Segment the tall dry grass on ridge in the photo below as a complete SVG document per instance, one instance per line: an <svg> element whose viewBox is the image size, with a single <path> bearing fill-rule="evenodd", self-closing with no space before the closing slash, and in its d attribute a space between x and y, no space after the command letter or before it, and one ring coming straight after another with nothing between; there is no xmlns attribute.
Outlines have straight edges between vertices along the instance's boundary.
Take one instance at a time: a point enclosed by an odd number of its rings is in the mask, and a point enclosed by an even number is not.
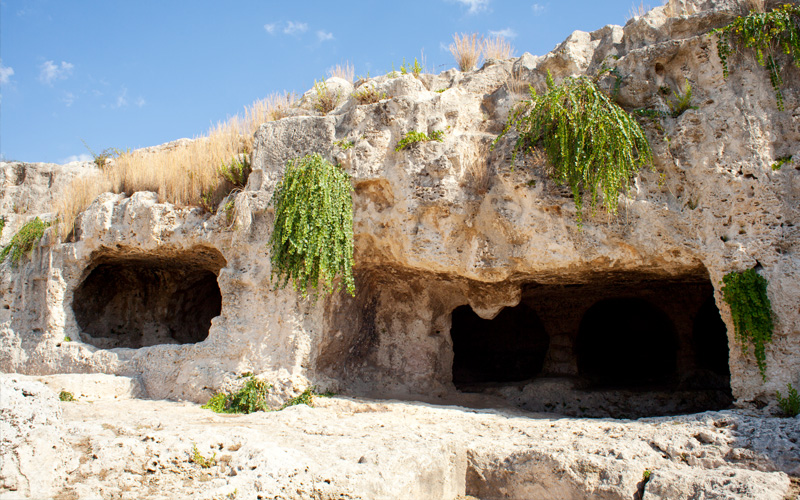
<svg viewBox="0 0 800 500"><path fill-rule="evenodd" d="M483 40L477 33L469 34L462 33L453 35L453 42L448 48L455 59L461 71L468 71L473 69L478 65L483 49Z"/></svg>
<svg viewBox="0 0 800 500"><path fill-rule="evenodd" d="M496 36L496 37L485 40L483 48L483 54L485 59L497 59L504 60L513 57L514 47L501 36Z"/></svg>
<svg viewBox="0 0 800 500"><path fill-rule="evenodd" d="M329 69L328 72L329 77L336 77L341 78L351 83L353 83L355 76L354 66L351 63L347 62L343 65L337 65Z"/></svg>
<svg viewBox="0 0 800 500"><path fill-rule="evenodd" d="M56 203L61 235L66 238L73 230L75 218L101 194L105 192L125 193L129 195L137 191L151 191L157 193L160 201L173 203L177 205L216 206L233 188L220 173L220 168L241 154L249 154L252 150L254 133L261 123L277 120L284 116L297 98L294 94L271 94L266 98L255 102L245 110L244 116L236 116L211 128L206 135L170 147L145 149L122 154L117 157L96 176L75 179Z"/></svg>

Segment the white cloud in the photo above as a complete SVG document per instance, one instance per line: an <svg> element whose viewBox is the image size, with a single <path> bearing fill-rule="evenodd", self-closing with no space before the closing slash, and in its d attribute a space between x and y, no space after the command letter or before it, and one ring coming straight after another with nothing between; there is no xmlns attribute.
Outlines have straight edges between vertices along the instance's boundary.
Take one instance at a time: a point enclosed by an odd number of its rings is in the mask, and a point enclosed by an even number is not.
<svg viewBox="0 0 800 500"><path fill-rule="evenodd" d="M308 24L299 22L288 21L286 26L283 30L283 33L291 35L304 33L308 28Z"/></svg>
<svg viewBox="0 0 800 500"><path fill-rule="evenodd" d="M320 30L316 32L318 39L321 42L329 41L334 39L334 35L330 32L326 32L322 30Z"/></svg>
<svg viewBox="0 0 800 500"><path fill-rule="evenodd" d="M76 97L73 93L69 92L65 92L61 100L64 102L67 107L69 107L73 104L76 99Z"/></svg>
<svg viewBox="0 0 800 500"><path fill-rule="evenodd" d="M543 13L546 9L546 5L536 3L531 6L534 13L534 15L539 15Z"/></svg>
<svg viewBox="0 0 800 500"><path fill-rule="evenodd" d="M139 96L136 101L136 106L140 108L144 106L146 103L145 99L143 97Z"/></svg>
<svg viewBox="0 0 800 500"><path fill-rule="evenodd" d="M63 61L59 65L54 63L54 61L50 60L40 65L40 73L39 78L40 82L48 85L52 85L54 81L68 78L71 75L74 65L70 63Z"/></svg>
<svg viewBox="0 0 800 500"><path fill-rule="evenodd" d="M277 27L277 23L269 23L264 25L264 28L270 35L274 35L276 31Z"/></svg>
<svg viewBox="0 0 800 500"><path fill-rule="evenodd" d="M455 0L465 6L469 7L468 12L470 14L474 14L480 11L488 9L489 0Z"/></svg>
<svg viewBox="0 0 800 500"><path fill-rule="evenodd" d="M0 84L6 84L10 82L10 77L14 75L14 71L12 67L3 66L0 59Z"/></svg>
<svg viewBox="0 0 800 500"><path fill-rule="evenodd" d="M502 37L506 39L511 39L517 36L517 34L512 28L506 28L501 30L495 31L490 30L489 32L492 36L497 37Z"/></svg>
<svg viewBox="0 0 800 500"><path fill-rule="evenodd" d="M70 163L75 161L86 162L93 161L93 157L89 154L84 153L79 155L72 155L58 161L61 164Z"/></svg>
<svg viewBox="0 0 800 500"><path fill-rule="evenodd" d="M123 107L128 105L127 95L128 91L127 87L122 87L122 89L120 93L117 97L116 102L112 107L117 108Z"/></svg>

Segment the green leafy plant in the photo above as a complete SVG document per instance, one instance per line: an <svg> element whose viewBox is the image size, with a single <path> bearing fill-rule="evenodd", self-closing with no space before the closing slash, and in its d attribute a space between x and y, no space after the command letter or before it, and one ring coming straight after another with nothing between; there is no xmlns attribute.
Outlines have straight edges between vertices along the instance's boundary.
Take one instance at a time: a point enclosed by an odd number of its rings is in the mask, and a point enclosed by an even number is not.
<svg viewBox="0 0 800 500"><path fill-rule="evenodd" d="M343 140L337 141L334 144L339 147L343 150L347 150L353 147L354 146L354 142L346 139L341 139Z"/></svg>
<svg viewBox="0 0 800 500"><path fill-rule="evenodd" d="M63 402L71 402L75 401L75 399L74 395L70 392L62 390L59 394L59 400Z"/></svg>
<svg viewBox="0 0 800 500"><path fill-rule="evenodd" d="M363 84L351 95L361 104L371 104L387 98L387 94L384 92L378 92L376 85L368 84Z"/></svg>
<svg viewBox="0 0 800 500"><path fill-rule="evenodd" d="M353 274L353 237L352 188L349 176L339 166L335 166L317 154L311 154L304 157L289 161L283 178L276 188L272 200L275 210L274 229L270 240L271 250L272 274L280 287L285 287L291 279L294 289L306 297L312 288L316 299L318 292L333 293L340 288L334 285L336 276L341 276L341 283L349 294L354 295L355 289Z"/></svg>
<svg viewBox="0 0 800 500"><path fill-rule="evenodd" d="M424 134L426 133L411 130L398 142L395 148L395 151L400 151L416 143L432 141L443 142L444 140L444 131L438 130L432 131L430 135Z"/></svg>
<svg viewBox="0 0 800 500"><path fill-rule="evenodd" d="M413 74L417 79L422 72L424 70L422 66L415 57L413 65L405 62L407 61L403 57L403 62L401 66L401 74L405 75L409 73Z"/></svg>
<svg viewBox="0 0 800 500"><path fill-rule="evenodd" d="M540 95L531 87L531 99L523 102L512 113L506 128L496 140L495 144L512 129L519 133L512 156L512 164L519 154L534 154L538 148L544 149L549 165L549 176L559 184L569 186L575 199L578 226L582 226L582 216L584 193L588 193L590 206L593 212L602 195L603 206L613 215L617 212L619 194L626 192L632 178L642 166L652 165L652 152L643 130L633 117L612 101L610 97L600 90L592 79L585 77L569 78L557 87L548 72L546 92Z"/></svg>
<svg viewBox="0 0 800 500"><path fill-rule="evenodd" d="M3 261L10 254L11 261L13 265L17 265L22 256L30 254L38 243L42 237L46 228L50 227L51 222L44 222L37 217L22 226L0 253L0 261Z"/></svg>
<svg viewBox="0 0 800 500"><path fill-rule="evenodd" d="M192 445L192 456L190 457L190 461L197 464L202 468L209 468L216 465L216 453L214 452L211 456L207 457L203 456L199 451L196 444L194 442Z"/></svg>
<svg viewBox="0 0 800 500"><path fill-rule="evenodd" d="M313 391L313 387L308 387L308 388L301 393L301 394L290 399L281 406L281 410L291 406L302 404L309 406L313 406L313 399L315 395Z"/></svg>
<svg viewBox="0 0 800 500"><path fill-rule="evenodd" d="M218 169L219 176L221 176L236 188L243 189L247 182L249 176L252 171L249 155L243 155L243 159L241 159L237 156L232 158L230 164L224 163Z"/></svg>
<svg viewBox="0 0 800 500"><path fill-rule="evenodd" d="M771 165L771 169L774 171L780 170L781 169L783 165L792 161L793 156L791 155L787 155L789 156L784 156L779 158Z"/></svg>
<svg viewBox="0 0 800 500"><path fill-rule="evenodd" d="M235 209L235 200L231 199L232 200L227 201L223 207L224 213L225 211L226 221L229 226L232 224L235 217L236 210Z"/></svg>
<svg viewBox="0 0 800 500"><path fill-rule="evenodd" d="M752 344L755 358L763 380L766 380L766 361L765 346L772 340L773 324L771 304L767 294L767 281L753 269L740 272L730 272L723 277L721 290L723 298L730 308L735 330L735 336L742 348L743 353L747 354L747 344Z"/></svg>
<svg viewBox="0 0 800 500"><path fill-rule="evenodd" d="M433 92L439 93L442 93L446 91L447 90L449 89L446 88L440 88L442 89L438 89Z"/></svg>
<svg viewBox="0 0 800 500"><path fill-rule="evenodd" d="M676 118L689 109L698 109L698 107L691 104L692 98L692 87L688 79L686 79L683 91L672 92L674 99L668 99L667 104L670 110L670 113L673 118Z"/></svg>
<svg viewBox="0 0 800 500"><path fill-rule="evenodd" d="M269 411L267 400L268 392L272 385L251 375L247 379L242 388L235 392L231 393L216 393L202 408L211 410L217 413L241 413L248 414L257 411Z"/></svg>
<svg viewBox="0 0 800 500"><path fill-rule="evenodd" d="M342 96L340 92L335 92L327 87L325 80L319 82L315 80L314 87L316 94L313 104L314 108L321 113L326 114L336 108L341 101Z"/></svg>
<svg viewBox="0 0 800 500"><path fill-rule="evenodd" d="M67 336L64 337L64 342L70 342L72 341L71 337Z"/></svg>
<svg viewBox="0 0 800 500"><path fill-rule="evenodd" d="M781 73L783 69L778 54L790 55L795 65L800 67L800 6L787 3L767 13L754 11L745 16L740 16L727 26L712 31L717 37L717 51L722 64L724 78L729 76L729 58L735 45L754 50L759 64L767 69L776 97L778 109L784 110L784 98L780 88L783 84Z"/></svg>
<svg viewBox="0 0 800 500"><path fill-rule="evenodd" d="M5 217L0 217L0 236L2 236L2 234L5 224L6 220Z"/></svg>
<svg viewBox="0 0 800 500"><path fill-rule="evenodd" d="M94 152L82 138L81 140L84 145L91 155L95 164L98 168L103 169L107 166L109 160L123 153L115 148L108 148L104 150L99 154Z"/></svg>
<svg viewBox="0 0 800 500"><path fill-rule="evenodd" d="M786 417L795 417L800 414L800 396L797 391L790 382L787 386L787 395L784 399L779 391L776 391L776 396L778 404L781 410Z"/></svg>

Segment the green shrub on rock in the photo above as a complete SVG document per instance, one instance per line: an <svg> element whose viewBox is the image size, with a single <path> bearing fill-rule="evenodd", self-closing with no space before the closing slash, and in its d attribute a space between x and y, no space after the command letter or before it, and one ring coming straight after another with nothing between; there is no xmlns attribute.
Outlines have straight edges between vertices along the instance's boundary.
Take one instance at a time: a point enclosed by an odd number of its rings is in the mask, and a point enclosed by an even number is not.
<svg viewBox="0 0 800 500"><path fill-rule="evenodd" d="M0 253L0 261L4 260L10 254L11 261L13 265L17 265L22 256L30 254L41 239L45 229L52 225L48 222L43 222L38 216L31 221L22 226Z"/></svg>
<svg viewBox="0 0 800 500"><path fill-rule="evenodd" d="M582 223L584 196L588 194L590 207L593 212L601 197L603 206L612 214L616 214L619 194L627 191L630 181L641 167L652 164L652 152L643 130L636 120L619 106L588 77L571 77L556 86L548 73L547 91L540 95L531 87L531 99L522 103L512 115L506 128L498 140L514 128L519 134L512 157L514 162L518 154L533 153L537 147L544 149L548 160L550 177L555 181L570 188L575 200L578 224Z"/></svg>

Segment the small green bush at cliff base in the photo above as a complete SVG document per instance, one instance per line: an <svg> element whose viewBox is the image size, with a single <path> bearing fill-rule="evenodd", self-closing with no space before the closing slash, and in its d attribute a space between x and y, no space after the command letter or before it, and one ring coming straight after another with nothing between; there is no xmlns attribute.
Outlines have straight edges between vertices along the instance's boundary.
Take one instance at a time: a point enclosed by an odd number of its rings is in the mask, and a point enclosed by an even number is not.
<svg viewBox="0 0 800 500"><path fill-rule="evenodd" d="M216 451L211 456L207 457L203 456L199 451L196 444L193 442L192 455L190 461L197 464L202 468L209 468L216 465Z"/></svg>
<svg viewBox="0 0 800 500"><path fill-rule="evenodd" d="M778 404L781 410L786 417L795 417L800 414L800 396L797 391L790 382L787 386L787 395L784 399L779 391L776 391L776 396Z"/></svg>
<svg viewBox="0 0 800 500"><path fill-rule="evenodd" d="M311 290L315 299L320 291L324 293L334 293L342 285L349 294L354 295L355 289L353 274L353 237L352 188L349 177L339 166L335 166L317 154L311 154L288 162L284 176L276 188L271 202L275 208L274 229L270 239L271 251L272 277L277 280L278 287L284 287L291 281L295 289L306 298ZM337 276L341 278L341 285L335 285Z"/></svg>
<svg viewBox="0 0 800 500"><path fill-rule="evenodd" d="M772 340L773 324L771 304L767 294L767 281L753 269L740 272L730 272L723 277L721 290L723 298L730 308L735 330L735 336L742 348L743 353L747 354L748 344L752 344L755 358L763 380L766 380L766 361L765 346Z"/></svg>
<svg viewBox="0 0 800 500"><path fill-rule="evenodd" d="M582 225L582 215L585 193L589 198L589 205L593 213L601 197L603 206L612 214L616 214L619 194L627 192L630 181L642 166L652 165L652 153L647 138L638 122L597 87L594 81L586 77L568 78L557 87L548 73L546 92L540 95L531 87L531 100L523 101L512 113L506 128L495 141L495 143L512 129L519 134L513 149L512 164L519 154L534 154L538 148L544 149L549 165L549 176L557 183L570 187L575 200L578 226Z"/></svg>
<svg viewBox="0 0 800 500"><path fill-rule="evenodd" d="M9 255L13 265L17 265L22 256L31 253L33 249L41 239L46 228L50 227L51 223L43 221L37 217L21 227L18 232L14 235L8 245L5 246L0 254L0 261L3 261Z"/></svg>
<svg viewBox="0 0 800 500"><path fill-rule="evenodd" d="M60 390L59 397L60 401L65 402L71 402L75 401L74 395L70 392L62 390L61 392Z"/></svg>
<svg viewBox="0 0 800 500"><path fill-rule="evenodd" d="M769 73L770 81L776 95L778 110L784 110L784 98L780 88L783 84L781 73L783 68L780 61L780 54L790 55L796 66L800 67L800 6L787 3L767 13L752 12L746 16L741 16L725 27L713 30L717 37L717 51L723 67L723 75L726 79L729 74L729 57L733 52L733 46L740 46L754 50L758 63L766 68Z"/></svg>
<svg viewBox="0 0 800 500"><path fill-rule="evenodd" d="M217 413L241 413L248 414L257 411L270 411L266 401L271 385L251 375L241 389L233 393L219 393L214 395L202 408L211 410Z"/></svg>
<svg viewBox="0 0 800 500"><path fill-rule="evenodd" d="M444 140L444 131L438 130L432 131L430 135L424 134L426 133L411 130L398 142L394 150L398 152L416 143L432 141L443 142Z"/></svg>

